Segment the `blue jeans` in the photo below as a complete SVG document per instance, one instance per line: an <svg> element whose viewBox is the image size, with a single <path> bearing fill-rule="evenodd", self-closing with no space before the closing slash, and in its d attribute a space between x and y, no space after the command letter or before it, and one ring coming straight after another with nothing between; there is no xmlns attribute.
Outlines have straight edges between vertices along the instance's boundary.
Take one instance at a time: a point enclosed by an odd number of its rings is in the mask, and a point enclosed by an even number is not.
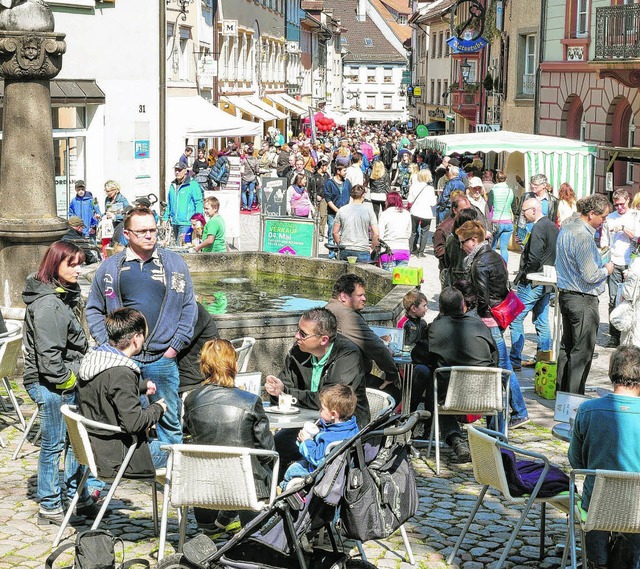
<svg viewBox="0 0 640 569"><path fill-rule="evenodd" d="M385 262L387 263L382 263L382 268L388 271L392 271L396 266L408 266L408 262L407 260L403 260L397 261L393 260L395 261Z"/></svg>
<svg viewBox="0 0 640 569"><path fill-rule="evenodd" d="M333 228L335 220L335 214L327 214L327 245L331 246L335 245L332 233ZM335 259L337 256L334 251L330 251L328 255L329 259Z"/></svg>
<svg viewBox="0 0 640 569"><path fill-rule="evenodd" d="M190 225L172 225L172 234L174 242L179 245L180 243L180 236L185 235L191 227Z"/></svg>
<svg viewBox="0 0 640 569"><path fill-rule="evenodd" d="M246 209L251 209L253 204L255 193L255 187L256 183L255 180L242 185L242 190L241 194L242 202L242 207Z"/></svg>
<svg viewBox="0 0 640 569"><path fill-rule="evenodd" d="M166 444L181 444L183 437L180 416L182 402L178 393L179 381L179 375L177 362L175 358L163 357L153 362L140 364L143 379L153 381L156 385L156 393L148 398L152 403L160 399L164 399L167 406L167 410L156 426L159 442Z"/></svg>
<svg viewBox="0 0 640 569"><path fill-rule="evenodd" d="M36 382L26 386L27 393L38 406L41 429L41 446L38 460L37 483L37 496L39 500L41 510L52 511L63 511L63 499L59 476L59 469L60 457L65 446L66 432L66 425L60 409L62 404L75 405L76 401L76 392L60 392L52 391ZM80 466L76 460L70 446L65 457L64 477L67 490L67 499L72 500L85 469ZM82 490L79 504L83 504L90 499L85 486Z"/></svg>
<svg viewBox="0 0 640 569"><path fill-rule="evenodd" d="M511 339L511 343L510 358L512 365L520 366L525 339L524 330L524 321L528 313L531 312L537 335L537 349L540 351L546 351L551 349L551 339L548 314L549 310L550 293L545 292L545 287L519 284L517 291L517 295L526 308L520 313L510 325Z"/></svg>
<svg viewBox="0 0 640 569"><path fill-rule="evenodd" d="M491 333L498 349L499 357L499 366L503 369L511 371L509 382L510 392L510 398L509 403L513 412L512 415L514 419L524 418L528 416L527 410L517 378L513 370L507 351L502 332L498 326L490 327ZM501 423L502 419L498 422Z"/></svg>
<svg viewBox="0 0 640 569"><path fill-rule="evenodd" d="M353 256L357 257L357 262L362 263L369 263L371 259L370 251L356 251L348 249L344 249L339 252L339 260L347 260L348 256Z"/></svg>
<svg viewBox="0 0 640 569"><path fill-rule="evenodd" d="M594 530L585 533L585 543L588 561L602 566L615 567L624 567L628 569L640 569L640 534L621 534L614 539L612 533L605 531Z"/></svg>
<svg viewBox="0 0 640 569"><path fill-rule="evenodd" d="M513 233L513 223L497 223L498 230L496 232L493 236L492 248L495 249L499 241L500 246L500 253L505 262L508 262L508 245Z"/></svg>

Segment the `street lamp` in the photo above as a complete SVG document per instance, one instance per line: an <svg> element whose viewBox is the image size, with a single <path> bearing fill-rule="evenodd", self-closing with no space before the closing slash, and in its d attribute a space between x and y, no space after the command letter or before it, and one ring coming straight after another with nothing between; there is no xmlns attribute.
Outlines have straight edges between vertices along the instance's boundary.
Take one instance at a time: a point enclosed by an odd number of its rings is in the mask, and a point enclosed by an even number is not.
<svg viewBox="0 0 640 569"><path fill-rule="evenodd" d="M468 82L469 77L471 69L471 65L468 62L466 58L465 57L463 65L462 63L461 66L461 71L463 80L465 84Z"/></svg>

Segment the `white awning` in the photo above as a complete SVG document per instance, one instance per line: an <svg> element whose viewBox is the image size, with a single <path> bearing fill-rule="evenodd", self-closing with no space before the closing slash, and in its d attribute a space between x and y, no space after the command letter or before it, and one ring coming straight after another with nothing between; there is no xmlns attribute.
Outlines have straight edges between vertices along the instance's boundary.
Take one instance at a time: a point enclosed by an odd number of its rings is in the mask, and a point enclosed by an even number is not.
<svg viewBox="0 0 640 569"><path fill-rule="evenodd" d="M299 116L308 115L308 110L303 107L301 103L283 93L274 93L272 94L268 94L267 98L289 110L293 114Z"/></svg>
<svg viewBox="0 0 640 569"><path fill-rule="evenodd" d="M166 108L167 140L169 141L171 136L184 137L194 136L209 137L261 136L263 127L257 123L240 119L226 113L200 96L187 96L185 97L167 97Z"/></svg>
<svg viewBox="0 0 640 569"><path fill-rule="evenodd" d="M223 102L225 101L233 105L242 111L251 115L263 121L271 121L276 119L274 114L263 109L254 104L247 96L234 96L230 95L220 98Z"/></svg>
<svg viewBox="0 0 640 569"><path fill-rule="evenodd" d="M521 153L524 157L524 175L527 191L530 176L541 172L547 176L552 187L557 190L561 183L567 182L572 186L578 198L593 193L593 171L597 147L584 142L565 138L504 131L431 136L417 140L418 148L432 148L440 151L444 154L472 152Z"/></svg>
<svg viewBox="0 0 640 569"><path fill-rule="evenodd" d="M275 106L271 106L256 96L250 96L246 98L254 105L273 115L276 119L280 120L287 119L287 115L278 110Z"/></svg>

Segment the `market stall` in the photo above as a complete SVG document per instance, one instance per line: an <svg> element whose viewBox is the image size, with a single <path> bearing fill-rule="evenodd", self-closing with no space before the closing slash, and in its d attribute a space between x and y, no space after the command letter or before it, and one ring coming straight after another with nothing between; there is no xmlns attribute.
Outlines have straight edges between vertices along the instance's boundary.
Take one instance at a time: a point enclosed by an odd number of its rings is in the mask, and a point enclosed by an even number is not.
<svg viewBox="0 0 640 569"><path fill-rule="evenodd" d="M562 138L505 131L457 134L425 137L417 141L418 148L434 148L444 155L482 152L489 155L486 166L492 167L491 153L498 155L498 167L505 170L510 186L515 186L516 174L524 180L528 192L530 176L539 173L546 174L555 193L564 181L570 184L579 198L593 193L594 183L594 166L597 147L584 142Z"/></svg>

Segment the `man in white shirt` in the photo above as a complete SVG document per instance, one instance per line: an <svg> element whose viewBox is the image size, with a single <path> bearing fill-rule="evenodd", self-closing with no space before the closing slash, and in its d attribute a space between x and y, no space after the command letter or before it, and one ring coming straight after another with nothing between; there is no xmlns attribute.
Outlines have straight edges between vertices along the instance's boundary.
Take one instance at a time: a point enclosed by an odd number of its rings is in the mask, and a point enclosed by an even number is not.
<svg viewBox="0 0 640 569"><path fill-rule="evenodd" d="M340 208L336 216L332 231L334 242L338 245L343 245L344 249L340 251L340 260L346 260L350 256L355 256L359 262L369 262L371 253L378 245L379 236L377 220L371 204L364 204L364 195L365 191L363 185L356 185L351 188L350 195L352 202ZM369 240L369 234L371 234L371 244Z"/></svg>
<svg viewBox="0 0 640 569"><path fill-rule="evenodd" d="M636 213L630 209L630 196L627 190L621 188L614 191L612 195L614 210L608 217L603 227L601 242L601 247L609 247L614 268L607 280L609 295L609 314L615 308L618 290L624 279L624 273L628 268L631 261L631 252L640 235L640 230ZM610 324L609 333L611 337L608 347L616 347L620 341L620 331Z"/></svg>
<svg viewBox="0 0 640 569"><path fill-rule="evenodd" d="M364 175L362 169L362 154L359 152L353 152L351 159L351 166L347 168L346 178L350 181L352 186L359 185L364 185Z"/></svg>

